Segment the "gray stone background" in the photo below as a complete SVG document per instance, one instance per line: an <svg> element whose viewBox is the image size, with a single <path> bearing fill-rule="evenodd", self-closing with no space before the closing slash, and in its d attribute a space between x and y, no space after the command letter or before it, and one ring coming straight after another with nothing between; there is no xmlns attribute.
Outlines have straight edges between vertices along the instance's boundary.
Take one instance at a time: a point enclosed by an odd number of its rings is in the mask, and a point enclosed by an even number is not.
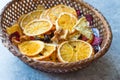
<svg viewBox="0 0 120 80"><path fill-rule="evenodd" d="M25 64L17 58L10 53L2 44L0 40L0 80L120 80L120 0L84 0L87 2L92 5L96 8L101 12L103 13L103 14L107 19L111 26L113 34L113 41L111 46L109 50L106 55L101 58L95 62L93 63L88 67L82 70L75 72L64 74L54 74L50 73L38 72L38 71L31 68ZM9 2L9 0L0 0L0 10L2 9L7 2Z"/></svg>

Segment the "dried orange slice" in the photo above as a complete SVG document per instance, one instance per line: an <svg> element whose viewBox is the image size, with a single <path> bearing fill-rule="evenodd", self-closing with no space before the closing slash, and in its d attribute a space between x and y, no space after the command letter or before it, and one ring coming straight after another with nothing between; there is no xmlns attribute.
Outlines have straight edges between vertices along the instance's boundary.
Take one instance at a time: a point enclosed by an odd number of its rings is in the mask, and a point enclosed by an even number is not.
<svg viewBox="0 0 120 80"><path fill-rule="evenodd" d="M61 28L64 30L68 30L71 34L74 30L74 25L76 24L77 20L77 18L73 15L69 13L65 12L64 12L62 13L61 13L56 22L56 28L57 30Z"/></svg>
<svg viewBox="0 0 120 80"><path fill-rule="evenodd" d="M9 35L13 34L11 33L18 32L21 36L23 34L21 29L17 23L11 26L12 27L7 27L6 30Z"/></svg>
<svg viewBox="0 0 120 80"><path fill-rule="evenodd" d="M68 43L72 46L74 53L75 57L74 55L73 58L69 61L72 62L73 62L86 59L92 56L93 56L94 51L93 50L92 46L88 43L84 41L80 40L75 40L77 41L71 41ZM76 59L73 59L74 58Z"/></svg>
<svg viewBox="0 0 120 80"><path fill-rule="evenodd" d="M56 45L52 44L45 44L45 46L43 50L42 49L42 53L41 51L38 55L31 57L34 59L41 60L45 58L48 58L51 54L52 56L52 54L56 49Z"/></svg>
<svg viewBox="0 0 120 80"><path fill-rule="evenodd" d="M34 11L33 11L25 15L23 19L21 20L20 25L20 26L23 30L27 24L32 21L36 19L40 19L40 16L42 12L41 10L36 10Z"/></svg>
<svg viewBox="0 0 120 80"><path fill-rule="evenodd" d="M77 14L74 8L66 6L67 5L61 5L63 4L59 5L58 5L54 7L51 9L50 10L48 14L48 15L50 19L53 23L54 25L55 23L55 22L59 16L62 12L67 12L72 14L77 17Z"/></svg>
<svg viewBox="0 0 120 80"><path fill-rule="evenodd" d="M82 17L82 19L81 17L77 23L74 28L87 38L90 40L88 41L90 44L93 39L93 34L92 30L89 26L89 24L85 17Z"/></svg>
<svg viewBox="0 0 120 80"><path fill-rule="evenodd" d="M62 62L70 62L71 58L72 60L73 54L73 49L71 45L70 45L68 41L64 42L59 46L58 51L58 59Z"/></svg>
<svg viewBox="0 0 120 80"><path fill-rule="evenodd" d="M68 41L64 42L59 46L58 51L58 60L59 58L61 62L76 62L77 61L86 59L92 56L93 56L94 51L93 50L92 46L88 43L84 41L80 40L71 40L73 41Z"/></svg>
<svg viewBox="0 0 120 80"><path fill-rule="evenodd" d="M53 54L48 57L41 60L42 61L46 61L55 62L59 62L58 58L57 57L57 52L55 51L52 53Z"/></svg>
<svg viewBox="0 0 120 80"><path fill-rule="evenodd" d="M44 47L44 43L41 41L35 40L31 40L33 41L26 41L22 43L19 44L18 47L21 53L28 56L34 56L38 54L42 51Z"/></svg>
<svg viewBox="0 0 120 80"><path fill-rule="evenodd" d="M24 29L24 33L29 36L34 36L38 35L43 34L51 30L53 26L51 22L49 20L45 19L41 19L39 20L35 20L27 24Z"/></svg>

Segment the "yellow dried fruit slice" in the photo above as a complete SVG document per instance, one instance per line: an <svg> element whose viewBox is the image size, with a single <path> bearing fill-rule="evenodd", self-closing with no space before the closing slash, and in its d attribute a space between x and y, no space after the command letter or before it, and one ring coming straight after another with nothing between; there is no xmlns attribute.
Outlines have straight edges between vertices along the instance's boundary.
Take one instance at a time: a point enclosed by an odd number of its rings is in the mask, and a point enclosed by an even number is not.
<svg viewBox="0 0 120 80"><path fill-rule="evenodd" d="M27 14L24 14L20 16L18 20L18 21L19 26L22 20L26 15Z"/></svg>
<svg viewBox="0 0 120 80"><path fill-rule="evenodd" d="M17 23L11 26L12 27L7 27L6 30L9 35L13 34L11 33L18 32L21 36L23 34L21 29Z"/></svg>
<svg viewBox="0 0 120 80"><path fill-rule="evenodd" d="M42 11L46 10L44 6L42 5L38 5L37 8L37 10L41 10Z"/></svg>
<svg viewBox="0 0 120 80"><path fill-rule="evenodd" d="M69 34L68 36L68 40L78 40L79 36L80 38L81 33L80 32L75 30L74 32Z"/></svg>
<svg viewBox="0 0 120 80"><path fill-rule="evenodd" d="M73 48L74 52L75 54L76 52L77 57L77 61L86 59L92 56L93 56L94 51L93 50L92 46L88 43L84 41L80 40L76 40L78 41L71 41L70 44ZM73 62L73 61L72 60L72 62Z"/></svg>
<svg viewBox="0 0 120 80"><path fill-rule="evenodd" d="M44 43L41 41L35 40L31 40L33 41L26 41L19 44L18 47L21 53L28 56L34 56L38 54L42 51L44 47Z"/></svg>
<svg viewBox="0 0 120 80"><path fill-rule="evenodd" d="M42 12L41 10L37 10L33 11L25 15L23 19L21 20L20 25L20 26L23 30L27 24L32 21L38 19L36 20L40 19L40 16Z"/></svg>
<svg viewBox="0 0 120 80"><path fill-rule="evenodd" d="M68 32L68 30L58 29L60 30L56 30L54 33L54 35L51 40L56 43L58 44L66 40L67 40Z"/></svg>
<svg viewBox="0 0 120 80"><path fill-rule="evenodd" d="M52 54L56 49L56 45L52 44L48 44L46 43L44 48L42 52L41 51L38 55L31 57L34 59L41 60L45 58L48 58L51 54L52 56Z"/></svg>
<svg viewBox="0 0 120 80"><path fill-rule="evenodd" d="M55 22L59 16L62 12L67 12L72 14L77 17L77 14L74 8L64 5L60 4L62 5L58 5L54 7L51 9L50 10L48 15L53 24L55 24Z"/></svg>
<svg viewBox="0 0 120 80"><path fill-rule="evenodd" d="M77 20L77 18L73 15L69 13L65 12L64 12L62 13L61 13L56 22L56 28L57 30L61 28L64 30L68 30L71 34L74 30L74 25L76 24Z"/></svg>
<svg viewBox="0 0 120 80"><path fill-rule="evenodd" d="M71 40L73 41L69 41L62 43L58 49L58 58L59 58L61 62L76 62L77 61L86 59L92 56L93 56L94 52L92 46L88 43L84 41L80 40ZM67 47L66 44L70 46L72 47ZM62 55L63 54L65 55Z"/></svg>
<svg viewBox="0 0 120 80"><path fill-rule="evenodd" d="M89 24L85 17L82 17L82 19L81 17L77 23L74 28L87 38L90 40L88 42L90 43L93 39L93 34L92 30L89 26Z"/></svg>
<svg viewBox="0 0 120 80"><path fill-rule="evenodd" d="M71 58L72 60L73 54L73 48L72 47L68 42L67 40L66 42L64 42L59 46L58 51L58 59L62 62L70 62Z"/></svg>
<svg viewBox="0 0 120 80"><path fill-rule="evenodd" d="M53 26L51 22L49 20L45 19L41 19L39 20L35 20L27 24L24 29L24 33L29 36L35 36L43 34L51 30Z"/></svg>
<svg viewBox="0 0 120 80"><path fill-rule="evenodd" d="M50 10L51 9L46 9L48 10L43 11L40 17L40 19L49 19L49 16L47 16Z"/></svg>
<svg viewBox="0 0 120 80"><path fill-rule="evenodd" d="M57 57L57 52L56 51L51 54L53 55L50 55L50 56L46 58L41 60L42 61L46 61L55 62L59 62L58 58Z"/></svg>

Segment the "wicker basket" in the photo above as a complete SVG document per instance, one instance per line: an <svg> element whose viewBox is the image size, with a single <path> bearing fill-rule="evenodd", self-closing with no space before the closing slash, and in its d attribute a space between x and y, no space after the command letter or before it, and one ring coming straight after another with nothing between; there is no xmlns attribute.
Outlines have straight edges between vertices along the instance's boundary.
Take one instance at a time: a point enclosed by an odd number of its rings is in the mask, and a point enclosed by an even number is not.
<svg viewBox="0 0 120 80"><path fill-rule="evenodd" d="M12 1L6 5L6 6L3 10L0 19L0 26L1 30L0 37L2 39L2 43L16 56L22 60L24 62L30 66L38 70L44 71L46 72L63 73L68 72L75 71L79 69L81 69L85 67L95 60L99 58L105 54L108 50L110 46L112 39L112 35L110 27L108 23L101 13L93 7L88 4L85 2L81 0L14 0ZM34 10L39 4L43 5L46 7L44 8L49 8L58 4L64 4L72 7L76 9L76 10L80 9L82 14L84 14L84 15L88 13L92 15L93 15L94 19L94 23L93 27L94 27L98 28L100 32L100 36L101 36L103 40L101 45L101 49L100 51L96 53L94 57L89 57L91 58L82 61L71 63L57 63L41 61L36 61L27 57L27 56L20 54L20 52L18 50L9 40L8 34L6 32L6 27L11 26L21 15L29 12Z"/></svg>

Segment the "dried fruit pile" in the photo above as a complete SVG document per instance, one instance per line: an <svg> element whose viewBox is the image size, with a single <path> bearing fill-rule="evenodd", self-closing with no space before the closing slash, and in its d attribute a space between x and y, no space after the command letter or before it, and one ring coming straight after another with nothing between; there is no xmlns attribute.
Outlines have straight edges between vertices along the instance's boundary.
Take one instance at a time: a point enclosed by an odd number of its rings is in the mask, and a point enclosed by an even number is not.
<svg viewBox="0 0 120 80"><path fill-rule="evenodd" d="M48 9L45 9L44 6L39 5L36 10L33 11L27 14L23 14L18 20L18 21L11 26L7 28L6 29L9 36L10 41L16 46L17 46L20 52L25 55L33 59L41 61L64 62L62 63L71 62L75 62L77 61L86 59L90 57L94 56L94 54L100 50L100 45L102 41L102 40L100 37L99 32L97 28L92 28L93 22L94 19L93 19L92 15L89 14L85 15L81 15L81 11L79 10L75 10L74 8L64 5L58 5Z"/></svg>

